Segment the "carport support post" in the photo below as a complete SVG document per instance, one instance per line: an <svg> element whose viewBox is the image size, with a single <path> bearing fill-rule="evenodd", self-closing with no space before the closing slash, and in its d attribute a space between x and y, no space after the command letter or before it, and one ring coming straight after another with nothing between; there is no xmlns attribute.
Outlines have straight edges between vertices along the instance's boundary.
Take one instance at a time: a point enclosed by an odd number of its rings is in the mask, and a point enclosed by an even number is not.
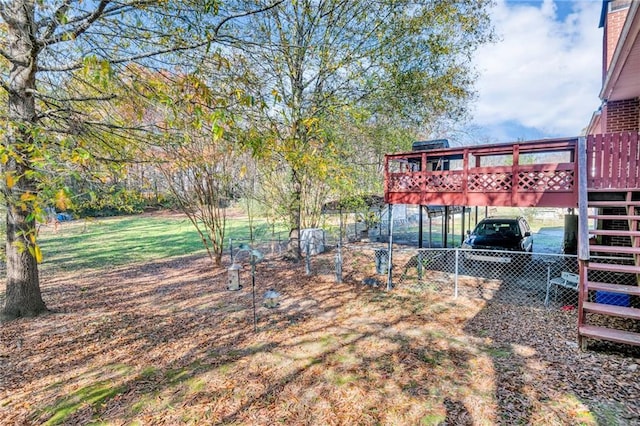
<svg viewBox="0 0 640 426"><path fill-rule="evenodd" d="M455 206L454 208L450 214L451 218L450 219L450 230L452 242L452 246L455 247L455 231L456 233L455 223L456 215L455 210Z"/></svg>
<svg viewBox="0 0 640 426"><path fill-rule="evenodd" d="M423 205L419 205L419 221L418 240L418 248L423 248Z"/></svg>
<svg viewBox="0 0 640 426"><path fill-rule="evenodd" d="M392 265L393 232L393 205L389 203L388 212L388 229L389 241L388 250L387 281L387 291L392 289Z"/></svg>
<svg viewBox="0 0 640 426"><path fill-rule="evenodd" d="M448 246L449 221L449 207L445 205L444 209L443 224L443 248L447 248Z"/></svg>
<svg viewBox="0 0 640 426"><path fill-rule="evenodd" d="M466 207L464 206L462 206L462 210L461 237L461 246L465 239L465 219Z"/></svg>
<svg viewBox="0 0 640 426"><path fill-rule="evenodd" d="M429 211L428 213L429 223L429 248L431 248L433 247L432 242L432 234L433 230L432 223L432 216Z"/></svg>

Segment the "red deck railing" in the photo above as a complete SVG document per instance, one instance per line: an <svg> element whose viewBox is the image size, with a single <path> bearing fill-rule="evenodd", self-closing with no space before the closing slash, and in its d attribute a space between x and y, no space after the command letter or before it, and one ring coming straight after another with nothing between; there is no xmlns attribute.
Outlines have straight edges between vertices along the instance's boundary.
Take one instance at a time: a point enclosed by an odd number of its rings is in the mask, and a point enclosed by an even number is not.
<svg viewBox="0 0 640 426"><path fill-rule="evenodd" d="M589 136L587 140L587 163L589 167L587 181L588 189L593 191L612 190L633 190L640 189L640 151L638 145L638 133L612 133Z"/></svg>
<svg viewBox="0 0 640 426"><path fill-rule="evenodd" d="M508 144L443 149L387 155L385 167L385 202L393 204L489 206L554 207L578 207L578 165L577 160L578 138L564 139L533 141ZM619 133L587 137L588 190L628 190L640 187L638 133Z"/></svg>

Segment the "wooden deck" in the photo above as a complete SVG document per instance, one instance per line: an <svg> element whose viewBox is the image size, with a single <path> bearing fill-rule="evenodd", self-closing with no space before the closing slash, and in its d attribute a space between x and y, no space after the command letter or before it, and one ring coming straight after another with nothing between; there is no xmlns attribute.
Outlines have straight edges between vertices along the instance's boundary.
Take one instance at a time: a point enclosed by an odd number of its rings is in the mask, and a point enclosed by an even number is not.
<svg viewBox="0 0 640 426"><path fill-rule="evenodd" d="M387 155L385 161L385 202L392 204L481 206L551 207L578 208L578 138L520 142L509 144L489 145L421 151ZM626 191L640 188L640 161L637 133L613 134L589 136L586 141L587 151L587 181L588 191L608 192L617 190Z"/></svg>

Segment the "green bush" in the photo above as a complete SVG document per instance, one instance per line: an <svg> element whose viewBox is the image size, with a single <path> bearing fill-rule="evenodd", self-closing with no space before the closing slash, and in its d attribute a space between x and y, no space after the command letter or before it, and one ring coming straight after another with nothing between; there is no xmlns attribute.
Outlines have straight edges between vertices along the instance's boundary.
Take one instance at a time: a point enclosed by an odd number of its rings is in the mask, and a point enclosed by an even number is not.
<svg viewBox="0 0 640 426"><path fill-rule="evenodd" d="M153 208L170 209L179 209L179 204L176 198L173 194L169 193L161 193L152 199L147 200L147 207Z"/></svg>
<svg viewBox="0 0 640 426"><path fill-rule="evenodd" d="M146 205L144 198L139 191L129 190L122 188L113 187L106 191L98 193L90 193L82 199L76 200L73 206L70 210L74 216L81 217L101 217L116 216L130 214L135 214L143 212Z"/></svg>

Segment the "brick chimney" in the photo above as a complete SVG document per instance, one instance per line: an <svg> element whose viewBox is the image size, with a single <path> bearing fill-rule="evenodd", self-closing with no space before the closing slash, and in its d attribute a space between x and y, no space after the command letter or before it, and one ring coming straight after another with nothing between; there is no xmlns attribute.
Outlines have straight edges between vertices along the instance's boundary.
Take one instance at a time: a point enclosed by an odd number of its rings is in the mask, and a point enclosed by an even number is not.
<svg viewBox="0 0 640 426"><path fill-rule="evenodd" d="M610 65L626 19L632 0L603 0L603 9L601 19L601 26L604 26L603 57L603 82L605 78Z"/></svg>

